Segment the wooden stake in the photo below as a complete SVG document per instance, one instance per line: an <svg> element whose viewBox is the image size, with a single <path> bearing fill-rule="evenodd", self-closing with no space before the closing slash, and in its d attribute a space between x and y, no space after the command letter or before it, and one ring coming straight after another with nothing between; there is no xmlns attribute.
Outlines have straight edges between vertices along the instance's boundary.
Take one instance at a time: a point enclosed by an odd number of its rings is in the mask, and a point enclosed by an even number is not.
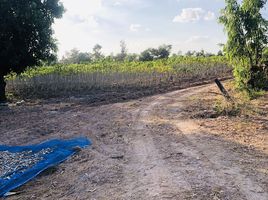
<svg viewBox="0 0 268 200"><path fill-rule="evenodd" d="M223 95L228 101L233 101L231 97L220 81L217 79L215 79L215 82Z"/></svg>

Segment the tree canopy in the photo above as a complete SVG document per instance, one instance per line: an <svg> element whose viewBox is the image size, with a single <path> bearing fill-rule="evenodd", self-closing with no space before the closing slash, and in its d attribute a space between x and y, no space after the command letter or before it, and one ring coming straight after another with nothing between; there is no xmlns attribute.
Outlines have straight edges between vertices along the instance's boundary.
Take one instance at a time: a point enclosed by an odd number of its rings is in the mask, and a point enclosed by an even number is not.
<svg viewBox="0 0 268 200"><path fill-rule="evenodd" d="M262 16L261 11L264 7L267 1L265 0L243 0L240 5L237 0L225 0L226 6L221 12L219 22L223 24L228 37L227 43L225 44L224 49L228 57L232 62L234 66L234 73L238 87L244 89L253 88L253 89L266 87L267 66L265 66L266 52L268 41L268 21Z"/></svg>
<svg viewBox="0 0 268 200"><path fill-rule="evenodd" d="M139 59L141 60L139 61L151 61L157 59L161 59L168 58L171 52L172 46L173 45L163 45L159 46L156 50L156 48L150 48L142 52Z"/></svg>
<svg viewBox="0 0 268 200"><path fill-rule="evenodd" d="M53 32L52 25L55 19L62 17L64 10L63 6L59 0L0 0L0 47L0 101L5 100L5 83L3 77L11 71L19 73L29 66L37 65L40 61L56 59L56 52L57 50L56 41L53 37Z"/></svg>
<svg viewBox="0 0 268 200"><path fill-rule="evenodd" d="M91 62L92 60L92 55L90 53L86 52L81 52L75 48L70 51L71 52L66 52L66 53L62 58L60 61L61 63L68 64L73 64L73 63L77 64Z"/></svg>

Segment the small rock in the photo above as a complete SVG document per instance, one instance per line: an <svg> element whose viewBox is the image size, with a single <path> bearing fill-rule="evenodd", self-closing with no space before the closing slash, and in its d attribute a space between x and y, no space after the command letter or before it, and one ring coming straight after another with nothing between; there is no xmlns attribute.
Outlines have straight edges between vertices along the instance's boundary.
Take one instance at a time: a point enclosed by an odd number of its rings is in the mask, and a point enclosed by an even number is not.
<svg viewBox="0 0 268 200"><path fill-rule="evenodd" d="M110 158L115 159L123 159L124 157L124 155L113 155L115 156L111 156Z"/></svg>
<svg viewBox="0 0 268 200"><path fill-rule="evenodd" d="M22 100L15 103L17 104L15 105L19 106L23 105L25 102L26 101Z"/></svg>

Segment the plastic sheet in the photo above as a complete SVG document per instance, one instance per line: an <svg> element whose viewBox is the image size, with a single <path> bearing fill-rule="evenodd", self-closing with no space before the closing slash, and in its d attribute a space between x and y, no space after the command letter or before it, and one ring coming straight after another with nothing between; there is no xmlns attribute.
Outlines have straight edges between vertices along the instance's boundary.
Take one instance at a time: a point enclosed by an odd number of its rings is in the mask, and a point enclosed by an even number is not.
<svg viewBox="0 0 268 200"><path fill-rule="evenodd" d="M78 148L84 148L92 144L87 138L76 138L69 140L51 140L37 145L25 146L6 146L0 145L0 197L4 196L10 191L15 189L36 177L40 173L49 168L57 165L64 161L69 157L76 153Z"/></svg>

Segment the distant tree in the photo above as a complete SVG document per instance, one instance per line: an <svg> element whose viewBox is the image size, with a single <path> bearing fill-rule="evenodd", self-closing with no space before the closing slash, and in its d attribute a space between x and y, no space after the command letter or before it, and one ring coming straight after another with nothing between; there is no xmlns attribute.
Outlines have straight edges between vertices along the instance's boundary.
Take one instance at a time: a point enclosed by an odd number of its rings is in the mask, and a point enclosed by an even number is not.
<svg viewBox="0 0 268 200"><path fill-rule="evenodd" d="M92 61L91 54L87 52L79 52L77 60L77 63L87 63Z"/></svg>
<svg viewBox="0 0 268 200"><path fill-rule="evenodd" d="M117 60L120 61L124 61L126 59L127 55L127 47L125 41L121 40L123 41L120 41L120 45L121 51L116 57Z"/></svg>
<svg viewBox="0 0 268 200"><path fill-rule="evenodd" d="M163 45L159 46L156 50L156 48L151 48L147 49L141 53L140 57L139 58L140 61L151 61L157 59L161 59L168 58L170 54L172 47L171 45Z"/></svg>
<svg viewBox="0 0 268 200"><path fill-rule="evenodd" d="M205 55L205 57L208 57L215 56L215 54L210 52L206 52Z"/></svg>
<svg viewBox="0 0 268 200"><path fill-rule="evenodd" d="M5 84L4 76L11 72L11 71L19 73L23 71L27 67L37 65L42 61L47 60L56 60L56 52L57 48L55 39L52 37L53 33L52 26L55 18L59 18L62 16L64 9L62 4L57 0L1 0L0 3L0 64L0 101L6 101L5 90Z"/></svg>
<svg viewBox="0 0 268 200"><path fill-rule="evenodd" d="M142 52L141 53L139 57L139 60L142 61L150 61L154 60L153 50L154 49L150 48L148 49L147 49Z"/></svg>
<svg viewBox="0 0 268 200"><path fill-rule="evenodd" d="M139 57L139 55L134 53L133 54L129 54L126 56L126 60L129 61L137 61Z"/></svg>
<svg viewBox="0 0 268 200"><path fill-rule="evenodd" d="M177 53L178 56L182 56L183 54L183 53L180 49Z"/></svg>
<svg viewBox="0 0 268 200"><path fill-rule="evenodd" d="M190 57L195 55L195 51L190 51L190 50L186 52L185 55L185 56L189 56Z"/></svg>
<svg viewBox="0 0 268 200"><path fill-rule="evenodd" d="M116 55L115 57L113 53L110 53L109 55L105 57L105 60L112 62L116 60Z"/></svg>
<svg viewBox="0 0 268 200"><path fill-rule="evenodd" d="M201 51L197 51L195 54L195 56L200 57L205 57L206 55L205 51L202 49Z"/></svg>
<svg viewBox="0 0 268 200"><path fill-rule="evenodd" d="M67 64L75 63L76 64L84 63L92 61L90 53L84 52L80 52L80 51L76 49L72 49L71 51L66 53L64 57L62 58L61 62Z"/></svg>
<svg viewBox="0 0 268 200"><path fill-rule="evenodd" d="M104 56L101 51L102 47L101 45L97 44L93 47L93 51L92 56L94 61L96 61L104 58Z"/></svg>
<svg viewBox="0 0 268 200"><path fill-rule="evenodd" d="M223 53L220 49L217 54L217 56L223 56Z"/></svg>
<svg viewBox="0 0 268 200"><path fill-rule="evenodd" d="M248 89L252 88L256 89L265 87L266 84L268 84L265 80L265 70L263 64L265 57L265 48L267 48L268 38L268 21L262 17L261 11L264 7L267 1L265 0L243 0L241 4L236 1L238 0L225 0L226 7L221 11L221 15L219 19L219 23L223 24L228 37L227 42L224 47L224 51L234 66L234 74L236 81L238 87L242 89Z"/></svg>
<svg viewBox="0 0 268 200"><path fill-rule="evenodd" d="M173 45L161 45L155 52L155 56L157 59L161 59L168 58L171 52L172 46Z"/></svg>

